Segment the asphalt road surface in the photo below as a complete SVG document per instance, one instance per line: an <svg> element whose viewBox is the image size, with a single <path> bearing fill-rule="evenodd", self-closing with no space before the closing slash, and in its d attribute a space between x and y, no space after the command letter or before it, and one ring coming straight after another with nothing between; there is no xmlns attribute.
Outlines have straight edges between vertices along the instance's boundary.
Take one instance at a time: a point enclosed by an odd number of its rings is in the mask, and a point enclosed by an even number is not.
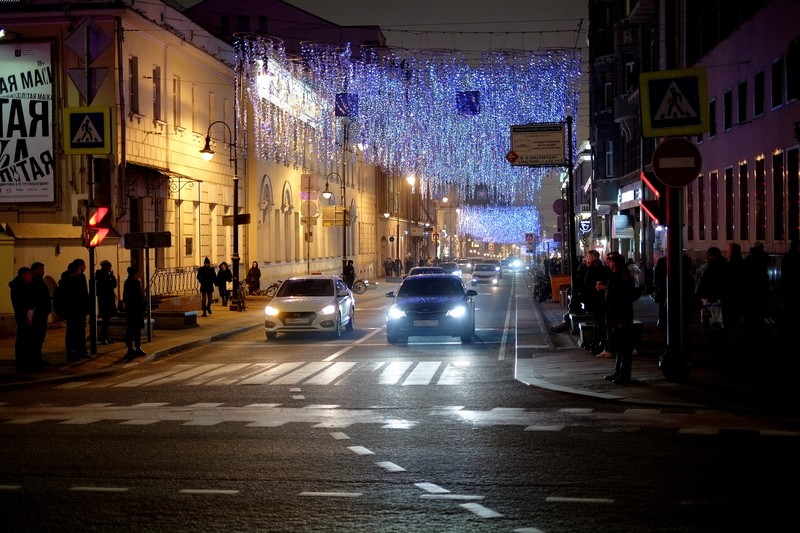
<svg viewBox="0 0 800 533"><path fill-rule="evenodd" d="M798 475L798 438L781 433L782 420L749 414L709 410L626 406L533 389L514 380L514 301L520 289L519 279L506 275L498 288L479 286L476 341L463 346L457 338L412 337L407 345L387 345L382 315L390 300L375 291L359 296L355 330L337 341L323 335L280 336L267 342L261 329L90 380L36 386L0 392L0 523L5 531L156 531L160 532L283 531L466 531L621 532L770 530L792 522Z"/></svg>

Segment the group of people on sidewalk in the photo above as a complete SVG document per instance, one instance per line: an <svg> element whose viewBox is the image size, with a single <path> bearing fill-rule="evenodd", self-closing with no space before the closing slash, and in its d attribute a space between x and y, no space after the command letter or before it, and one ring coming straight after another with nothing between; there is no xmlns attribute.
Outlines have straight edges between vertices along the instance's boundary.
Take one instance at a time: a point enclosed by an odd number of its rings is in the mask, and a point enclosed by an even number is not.
<svg viewBox="0 0 800 533"><path fill-rule="evenodd" d="M19 269L17 275L9 284L11 300L16 324L15 351L15 363L17 371L22 373L40 370L51 364L41 356L51 314L65 322L65 357L67 361L78 361L91 358L87 345L87 322L93 302L90 297L89 284L85 274L86 262L79 258L72 261L61 275L51 295L50 288L44 279L46 266L40 262L34 262L30 268L24 267ZM141 330L144 324L145 304L144 289L137 267L131 266L123 288L122 301L126 319L126 341L128 359L146 354L141 348ZM97 316L99 320L99 343L108 345L114 343L109 334L110 322L118 313L116 292L118 284L111 262L103 260L94 277L97 302Z"/></svg>
<svg viewBox="0 0 800 533"><path fill-rule="evenodd" d="M729 243L725 256L717 246L707 249L705 263L699 268L696 283L692 271L692 260L685 254L682 259L684 327L699 317L707 340L720 343L723 337L711 335L716 330L731 333L737 342L744 341L756 345L764 342L765 336L774 335L775 319L777 314L782 336L800 338L800 331L794 326L800 317L800 308L795 303L800 300L800 239L792 239L789 250L781 257L779 295L773 294L769 273L770 260L761 243L756 243L744 258L740 244ZM636 334L633 317L633 302L648 292L659 305L659 326L665 327L668 290L666 257L660 258L655 267L651 285L642 282L648 276L635 280L638 271L617 252L608 252L604 265L597 250L589 250L575 275L578 282L573 286L569 307L562 322L551 327L552 332L559 333L569 331L569 313L590 314L594 325L592 342L583 345L597 357L616 357L615 371L604 378L615 383L627 383L630 379Z"/></svg>

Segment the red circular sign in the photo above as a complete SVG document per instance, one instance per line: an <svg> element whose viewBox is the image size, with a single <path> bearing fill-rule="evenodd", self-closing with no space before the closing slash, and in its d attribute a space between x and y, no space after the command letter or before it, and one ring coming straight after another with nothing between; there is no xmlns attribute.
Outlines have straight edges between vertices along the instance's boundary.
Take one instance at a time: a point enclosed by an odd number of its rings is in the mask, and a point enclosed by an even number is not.
<svg viewBox="0 0 800 533"><path fill-rule="evenodd" d="M684 187L696 179L699 173L702 162L700 151L694 143L682 138L671 138L664 141L656 147L652 157L653 170L657 178L666 185L672 187Z"/></svg>
<svg viewBox="0 0 800 533"><path fill-rule="evenodd" d="M554 213L560 216L565 214L567 210L567 200L559 198L555 200L553 204Z"/></svg>

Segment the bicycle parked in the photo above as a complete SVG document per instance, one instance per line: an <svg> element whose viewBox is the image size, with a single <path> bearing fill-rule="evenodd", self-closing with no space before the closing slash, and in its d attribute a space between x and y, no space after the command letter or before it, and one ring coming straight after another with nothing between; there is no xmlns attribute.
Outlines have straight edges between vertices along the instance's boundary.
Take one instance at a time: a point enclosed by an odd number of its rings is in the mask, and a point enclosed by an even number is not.
<svg viewBox="0 0 800 533"><path fill-rule="evenodd" d="M361 294L365 292L369 285L369 280L359 280L361 279L353 281L352 291L357 294Z"/></svg>

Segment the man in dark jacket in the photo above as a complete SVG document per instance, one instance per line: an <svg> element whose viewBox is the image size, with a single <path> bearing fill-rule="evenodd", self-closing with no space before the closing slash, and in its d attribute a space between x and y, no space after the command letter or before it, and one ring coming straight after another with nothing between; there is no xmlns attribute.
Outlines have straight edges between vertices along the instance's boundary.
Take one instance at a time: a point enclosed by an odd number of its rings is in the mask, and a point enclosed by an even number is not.
<svg viewBox="0 0 800 533"><path fill-rule="evenodd" d="M100 264L101 268L96 271L95 276L96 289L97 293L98 312L101 320L100 325L100 343L107 345L113 343L108 334L111 320L116 314L116 290L118 283L113 271L111 262L107 260L103 260Z"/></svg>
<svg viewBox="0 0 800 533"><path fill-rule="evenodd" d="M75 259L61 276L59 287L63 294L63 300L66 304L63 310L66 323L65 344L67 360L74 361L92 358L88 354L86 347L86 331L87 317L89 313L89 299L88 286L84 272L86 267L85 261L81 259Z"/></svg>
<svg viewBox="0 0 800 533"><path fill-rule="evenodd" d="M33 274L30 268L24 266L18 270L18 274L9 284L11 301L16 323L15 358L17 372L23 372L35 370L39 368L32 356L34 352L35 336L32 325L34 312L34 301L32 289Z"/></svg>
<svg viewBox="0 0 800 533"><path fill-rule="evenodd" d="M630 272L626 265L624 257L618 253L609 257L609 261L611 272L606 284L598 283L596 288L605 292L605 315L609 341L616 355L615 372L603 378L616 384L625 384L629 382L631 377L634 338L633 329L633 302L638 299L640 292L636 287Z"/></svg>
<svg viewBox="0 0 800 533"><path fill-rule="evenodd" d="M143 284L139 275L138 267L130 266L127 270L128 276L123 286L123 302L125 307L126 323L126 333L125 340L128 350L125 357L128 362L138 356L147 355L141 348L141 331L144 325L145 303Z"/></svg>

